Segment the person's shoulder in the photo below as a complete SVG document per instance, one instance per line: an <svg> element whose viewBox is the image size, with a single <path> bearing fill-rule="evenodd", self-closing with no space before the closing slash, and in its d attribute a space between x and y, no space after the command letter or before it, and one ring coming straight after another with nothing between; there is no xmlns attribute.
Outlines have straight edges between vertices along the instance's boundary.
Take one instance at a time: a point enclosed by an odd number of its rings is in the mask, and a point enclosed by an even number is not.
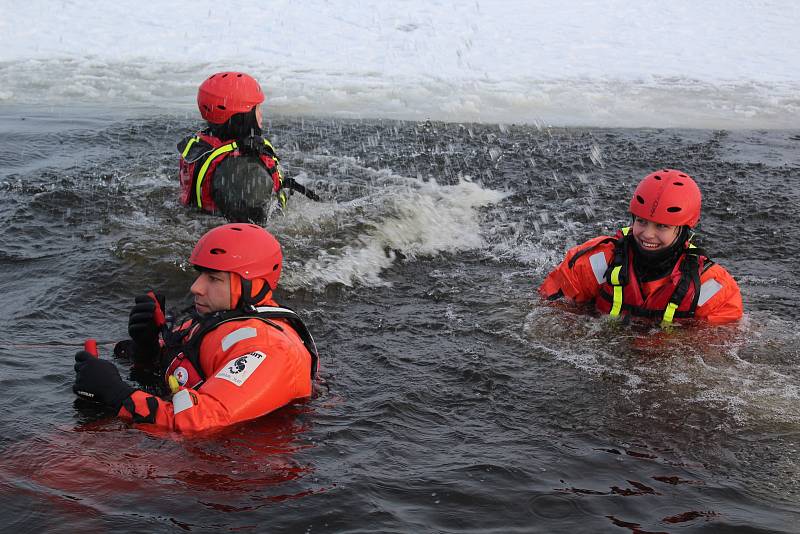
<svg viewBox="0 0 800 534"><path fill-rule="evenodd" d="M706 257L701 274L701 279L717 276L724 276L733 277L728 270L720 264L713 260Z"/></svg>
<svg viewBox="0 0 800 534"><path fill-rule="evenodd" d="M253 328L258 332L259 336L270 340L274 340L280 338L287 338L286 333L290 332L294 333L294 330L288 321L280 318L257 317L253 316L244 318L237 322L243 327Z"/></svg>
<svg viewBox="0 0 800 534"><path fill-rule="evenodd" d="M272 143L265 135L262 139L263 139L263 146L262 153L277 160L278 159L277 154Z"/></svg>
<svg viewBox="0 0 800 534"><path fill-rule="evenodd" d="M613 242L617 239L613 236L604 235L600 235L595 237L588 240L578 247L583 248L589 246L595 246L605 244L607 243L613 246Z"/></svg>
<svg viewBox="0 0 800 534"><path fill-rule="evenodd" d="M729 302L738 302L738 307L741 308L741 293L738 284L733 276L723 266L710 261L711 265L704 268L700 275L700 292L698 300L698 306L709 308L713 308L725 305Z"/></svg>
<svg viewBox="0 0 800 534"><path fill-rule="evenodd" d="M194 161L203 155L214 149L213 145L205 138L208 137L201 132L187 136L179 141L177 145L177 150L186 161Z"/></svg>
<svg viewBox="0 0 800 534"><path fill-rule="evenodd" d="M571 257L578 254L583 255L591 251L602 251L606 249L611 250L613 249L616 239L614 237L605 235L600 235L570 248L567 253L567 257Z"/></svg>
<svg viewBox="0 0 800 534"><path fill-rule="evenodd" d="M252 351L256 350L285 354L300 353L304 352L304 345L299 335L286 320L278 319L270 319L252 317L236 321L238 327L230 333L230 339L247 334L247 338L237 342L237 351Z"/></svg>
<svg viewBox="0 0 800 534"><path fill-rule="evenodd" d="M733 276L725 267L713 261L708 261L704 266L700 276L701 283L705 282L712 279L724 285L738 286L738 285Z"/></svg>

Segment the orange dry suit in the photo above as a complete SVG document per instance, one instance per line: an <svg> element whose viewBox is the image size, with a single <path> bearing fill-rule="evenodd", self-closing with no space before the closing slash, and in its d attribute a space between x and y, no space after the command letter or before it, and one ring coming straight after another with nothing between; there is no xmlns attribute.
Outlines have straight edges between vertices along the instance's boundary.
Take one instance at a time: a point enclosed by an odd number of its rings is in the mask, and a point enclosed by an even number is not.
<svg viewBox="0 0 800 534"><path fill-rule="evenodd" d="M235 140L224 141L210 134L206 131L202 131L181 141L177 146L181 156L179 166L179 176L181 189L180 200L183 205L192 205L207 212L216 213L218 209L213 197L213 186L214 172L222 161L227 158L244 156ZM279 160L272 145L266 138L256 136L255 141L263 141L263 145L257 146L258 157L272 178L274 190L281 204L285 206L287 197L285 191L281 190L284 184L284 178L279 164Z"/></svg>
<svg viewBox="0 0 800 534"><path fill-rule="evenodd" d="M138 389L124 401L118 415L137 424L153 425L158 428L190 433L229 425L265 415L297 399L309 397L317 370L318 355L313 339L300 318L291 309L279 307L270 298L255 307L225 311L189 321L174 331L173 336L179 340L178 352L167 368L166 379L173 384L173 394L170 402Z"/></svg>
<svg viewBox="0 0 800 534"><path fill-rule="evenodd" d="M743 305L738 284L725 269L708 258L702 250L687 242L671 272L659 279L646 282L638 282L634 266L634 244L627 228L623 228L614 237L600 236L570 249L562 263L547 276L539 289L540 295L552 301L562 296L578 303L594 301L595 308L601 313L613 316L627 316L660 320L662 326L669 326L673 321L695 318L714 323L724 323L738 320L743 314Z"/></svg>

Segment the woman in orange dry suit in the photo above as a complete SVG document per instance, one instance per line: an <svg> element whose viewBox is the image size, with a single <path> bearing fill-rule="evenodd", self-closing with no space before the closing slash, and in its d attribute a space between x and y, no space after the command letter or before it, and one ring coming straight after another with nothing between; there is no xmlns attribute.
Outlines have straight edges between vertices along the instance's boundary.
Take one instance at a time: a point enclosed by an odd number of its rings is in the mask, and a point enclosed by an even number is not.
<svg viewBox="0 0 800 534"><path fill-rule="evenodd" d="M678 320L695 318L718 324L738 320L744 313L740 291L735 280L724 268L710 260L704 251L691 243L694 228L701 215L701 192L693 179L681 171L666 169L647 175L638 185L630 202L630 211L633 217L632 226L620 229L615 237L599 236L569 250L564 261L547 276L538 291L548 301L564 297L576 303L593 302L599 312L613 316L636 317L658 320L665 327Z"/></svg>
<svg viewBox="0 0 800 534"><path fill-rule="evenodd" d="M232 221L257 221L264 219L269 201L274 193L283 208L287 203L287 190L296 190L318 201L317 195L291 179L284 179L274 147L263 135L263 123L262 106L264 95L258 82L249 75L239 72L220 72L210 76L199 87L197 101L201 115L207 122L207 128L182 140L177 146L180 153L179 175L181 188L180 201L185 205L191 205L206 212L223 215Z"/></svg>
<svg viewBox="0 0 800 534"><path fill-rule="evenodd" d="M282 257L280 245L268 231L251 224L228 224L209 231L198 241L189 260L200 273L191 288L194 298L194 313L192 318L172 330L164 327L163 303L152 293L138 297L130 316L129 332L133 341L131 349L135 367L155 367L165 370L165 379L173 392L168 401L123 383L115 364L84 351L76 353L76 378L73 390L81 397L100 402L117 410L119 417L137 424L183 432L195 432L228 425L262 416L294 400L310 396L318 358L313 339L300 318L291 310L278 306L271 297L280 276Z"/></svg>

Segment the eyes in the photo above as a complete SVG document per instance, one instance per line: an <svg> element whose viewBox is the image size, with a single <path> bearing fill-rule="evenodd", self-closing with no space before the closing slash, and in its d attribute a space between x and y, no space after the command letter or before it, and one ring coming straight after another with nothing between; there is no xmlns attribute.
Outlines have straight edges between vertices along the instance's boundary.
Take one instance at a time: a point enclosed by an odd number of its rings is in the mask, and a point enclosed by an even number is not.
<svg viewBox="0 0 800 534"><path fill-rule="evenodd" d="M225 282L225 278L223 275L214 273L208 276L211 282L220 283Z"/></svg>
<svg viewBox="0 0 800 534"><path fill-rule="evenodd" d="M677 227L670 225L662 224L658 223L654 223L656 227L656 229L660 231L665 230L672 230ZM634 222L637 225L646 227L651 222L648 220L640 217L636 217Z"/></svg>

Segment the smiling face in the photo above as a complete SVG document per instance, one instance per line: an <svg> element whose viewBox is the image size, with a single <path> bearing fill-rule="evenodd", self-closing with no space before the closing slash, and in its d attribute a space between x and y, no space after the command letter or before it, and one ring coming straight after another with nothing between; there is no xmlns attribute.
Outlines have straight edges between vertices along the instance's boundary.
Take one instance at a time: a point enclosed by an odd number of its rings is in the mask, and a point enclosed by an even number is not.
<svg viewBox="0 0 800 534"><path fill-rule="evenodd" d="M230 286L230 273L222 271L202 271L190 288L191 293L194 295L194 303L196 311L202 315L230 309L230 301L231 297Z"/></svg>
<svg viewBox="0 0 800 534"><path fill-rule="evenodd" d="M645 251L653 252L662 250L668 247L674 243L680 232L680 226L676 226L660 224L654 222L640 217L635 217L632 229L633 236L640 248Z"/></svg>

